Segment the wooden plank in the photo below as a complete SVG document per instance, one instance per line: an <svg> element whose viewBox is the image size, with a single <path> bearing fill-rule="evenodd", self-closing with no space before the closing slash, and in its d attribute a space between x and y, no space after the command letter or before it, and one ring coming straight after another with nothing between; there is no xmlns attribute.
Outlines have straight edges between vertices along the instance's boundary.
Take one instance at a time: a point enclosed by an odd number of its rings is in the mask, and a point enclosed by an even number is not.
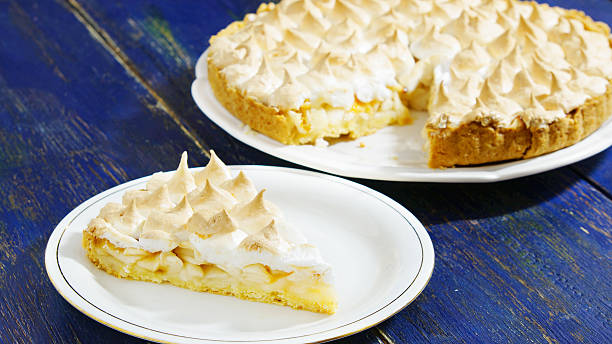
<svg viewBox="0 0 612 344"><path fill-rule="evenodd" d="M420 297L397 316L378 326L397 343L426 342L437 343L452 342L516 342L559 343L580 342L591 343L606 342L610 334L609 321L612 317L608 299L612 292L612 266L609 259L612 236L612 202L566 168L536 176L489 185L365 183L402 202L424 223L433 240L436 253L436 265L432 279Z"/></svg>
<svg viewBox="0 0 612 344"><path fill-rule="evenodd" d="M253 163L288 166L297 166L246 146L227 134L206 117L196 106L191 96L190 89L195 76L194 68L198 57L206 48L209 37L229 22L228 18L238 19L244 11L254 11L257 5L254 1L198 2L189 2L178 6L171 2L160 2L140 3L134 17L130 13L136 3L88 3L75 0L67 0L71 10L91 31L99 32L104 38L103 44L110 50L119 52L119 58L149 87L153 93L167 104L170 112L174 113L195 136L202 137L211 148L225 151L224 160L231 164ZM109 6L100 11L95 11L92 6ZM182 27L172 27L173 23L184 21ZM187 37L191 38L187 43L183 40Z"/></svg>
<svg viewBox="0 0 612 344"><path fill-rule="evenodd" d="M601 191L605 193L608 197L612 199L612 148L609 148L603 152L583 161L573 165L573 169L583 176L587 178Z"/></svg>
<svg viewBox="0 0 612 344"><path fill-rule="evenodd" d="M119 183L158 171L173 168L181 151L189 149L191 162L196 166L206 163L207 157L169 115L160 110L158 101L121 66L88 32L67 9L54 2L12 1L0 3L0 124L0 252L0 343L138 343L143 342L101 325L85 316L62 299L50 283L44 268L44 251L48 237L56 224L74 207L91 196ZM375 343L378 339L371 333L357 335L356 342Z"/></svg>

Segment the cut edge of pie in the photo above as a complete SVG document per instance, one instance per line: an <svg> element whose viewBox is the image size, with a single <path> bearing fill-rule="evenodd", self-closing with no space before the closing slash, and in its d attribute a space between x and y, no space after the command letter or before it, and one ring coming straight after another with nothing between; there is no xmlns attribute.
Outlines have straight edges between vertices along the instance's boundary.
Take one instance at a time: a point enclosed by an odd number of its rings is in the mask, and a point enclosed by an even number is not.
<svg viewBox="0 0 612 344"><path fill-rule="evenodd" d="M607 81L605 94L588 98L585 102L568 112L563 116L546 123L537 118L531 123L518 114L509 124L499 125L492 114L483 113L481 117L455 126L440 126L428 121L423 131L426 141L429 167L438 168L481 164L534 157L561 149L577 143L600 127L602 123L612 115L612 79L604 77ZM253 129L285 144L298 144L315 143L316 138L321 138L321 130L313 135L308 124L301 129L299 123L306 123L295 119L305 115L310 108L289 109L277 106L266 105L254 97L247 95L229 82L219 68L212 61L209 54L207 67L209 82L216 97L231 113ZM385 116L381 119L374 116L358 123L345 123L341 129L333 128L322 133L324 138L334 138L344 135L355 138L373 133L385 126L396 124L406 124L412 121L408 107L404 105L399 116ZM611 47L610 29L605 23L595 22L581 11L575 10L564 10L563 16L581 22L586 30L601 33L607 36ZM248 14L243 21L234 22L211 38L211 44L218 38L238 32L249 19ZM274 9L274 4L262 4L256 13L268 11ZM397 89L393 97L402 99L406 95L402 89ZM507 2L519 2L513 0Z"/></svg>
<svg viewBox="0 0 612 344"><path fill-rule="evenodd" d="M612 81L607 85L606 94L586 100L584 104L573 110L564 117L556 120L548 125L528 128L524 121L518 117L513 127L501 127L491 123L474 122L461 124L458 128L438 128L429 125L425 128L428 138L429 167L440 168L464 165L473 165L510 160L530 158L553 152L572 145L580 141L598 129L612 114Z"/></svg>
<svg viewBox="0 0 612 344"><path fill-rule="evenodd" d="M307 243L301 234L287 224L276 207L263 198L263 191L255 194L253 185L242 172L231 180L227 169L211 150L212 157L206 168L192 177L187 169L185 152L176 172L157 172L146 185L154 190L134 190L124 194L123 205L108 203L83 231L82 245L90 261L100 269L116 277L158 283L167 283L194 291L233 296L241 299L286 306L321 313L332 314L338 309L331 268L321 258L317 248ZM230 193L238 201L221 204L229 199ZM183 181L173 178L173 174L182 175ZM199 178L201 183L192 183ZM239 260L235 265L231 260ZM177 200L182 192L183 198Z"/></svg>

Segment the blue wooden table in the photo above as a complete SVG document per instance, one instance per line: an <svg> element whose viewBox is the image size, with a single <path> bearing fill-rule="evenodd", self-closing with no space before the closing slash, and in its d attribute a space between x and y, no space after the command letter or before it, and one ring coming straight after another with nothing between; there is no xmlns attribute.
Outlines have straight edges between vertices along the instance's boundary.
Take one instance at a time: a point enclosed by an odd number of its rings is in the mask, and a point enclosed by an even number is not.
<svg viewBox="0 0 612 344"><path fill-rule="evenodd" d="M46 276L43 259L46 242L55 225L75 206L92 196L117 184L158 171L173 169L180 152L187 150L195 167L208 161L207 149L214 148L228 164L264 164L298 167L240 144L201 114L189 95L196 59L207 46L210 35L256 8L259 1L160 1L148 0L111 3L103 0L59 0L55 1L11 0L0 2L0 343L138 343L142 342L90 320L61 298ZM366 331L338 341L349 343L463 342L610 343L612 332L612 148L588 160L547 173L490 185L399 183L356 180L390 196L411 210L426 226L436 248L436 266L429 285L416 301L392 318ZM556 4L583 9L594 18L612 24L612 2L604 0L576 1L549 1Z"/></svg>

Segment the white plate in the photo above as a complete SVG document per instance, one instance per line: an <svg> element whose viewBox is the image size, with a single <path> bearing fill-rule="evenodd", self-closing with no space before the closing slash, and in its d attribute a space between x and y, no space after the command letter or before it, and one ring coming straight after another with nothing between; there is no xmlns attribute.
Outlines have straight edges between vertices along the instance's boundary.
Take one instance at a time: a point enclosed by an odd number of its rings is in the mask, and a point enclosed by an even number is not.
<svg viewBox="0 0 612 344"><path fill-rule="evenodd" d="M601 152L612 145L612 119L605 122L602 127L580 142L567 148L541 156L524 160L473 167L461 167L449 169L431 169L427 167L427 158L422 148L425 142L420 132L424 125L426 118L426 113L413 112L416 121L411 125L386 127L369 136L350 141L337 143L327 147L319 147L311 145L284 145L264 135L250 130L238 119L229 113L216 99L209 84L207 70L206 51L196 63L196 79L192 85L192 95L196 103L205 115L231 135L244 143L269 154L295 163L342 176L380 180L434 182L491 182L505 180L543 172L579 161ZM360 149L360 143L366 144Z"/></svg>
<svg viewBox="0 0 612 344"><path fill-rule="evenodd" d="M388 197L361 185L333 176L293 169L259 166L233 166L233 173L243 169L259 188L267 188L266 196L282 209L287 219L303 232L309 241L319 247L324 258L334 269L339 302L338 312L330 316L273 305L246 301L230 297L196 292L172 286L116 278L96 268L87 258L81 246L82 231L107 201L120 201L124 191L143 187L149 177L141 178L110 189L82 203L62 220L51 235L45 253L46 268L53 285L68 302L85 314L101 323L131 335L159 342L198 343L242 342L291 343L321 342L349 335L373 326L393 315L414 300L427 284L434 268L434 249L426 230L410 212Z"/></svg>

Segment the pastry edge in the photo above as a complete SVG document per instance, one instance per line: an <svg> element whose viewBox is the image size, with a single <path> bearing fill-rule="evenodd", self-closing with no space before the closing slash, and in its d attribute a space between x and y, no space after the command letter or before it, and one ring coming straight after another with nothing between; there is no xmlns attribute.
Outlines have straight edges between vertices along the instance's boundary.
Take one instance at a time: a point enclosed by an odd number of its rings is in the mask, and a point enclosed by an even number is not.
<svg viewBox="0 0 612 344"><path fill-rule="evenodd" d="M464 123L456 128L438 128L426 127L427 135L429 142L429 166L433 168L453 167L459 165L474 165L509 160L531 158L555 151L577 143L599 128L604 121L609 118L612 113L612 84L609 80L606 92L600 96L589 99L584 104L562 117L547 125L529 128L523 120L517 117L512 127L508 128L485 125L479 122Z"/></svg>
<svg viewBox="0 0 612 344"><path fill-rule="evenodd" d="M300 109L289 110L266 105L251 97L243 95L240 91L230 85L217 67L208 59L208 79L214 94L217 99L229 112L251 128L284 144L306 144L313 143L320 138L338 138L346 134L353 139L371 134L389 125L410 123L412 119L407 107L405 113L398 113L396 117L378 117L370 114L365 121L367 125L356 120L348 122L344 128L332 127L325 131L309 131L307 122L303 130L299 130L297 125L291 117L288 111L293 111L304 118L304 110Z"/></svg>
<svg viewBox="0 0 612 344"><path fill-rule="evenodd" d="M137 275L123 271L123 272L118 271L104 262L96 255L95 251L96 241L106 244L111 244L107 239L99 238L86 230L83 231L82 244L90 261L98 268L118 278L126 278L139 281L152 282L160 284L170 284L179 287L199 292L205 292L220 295L231 296L245 300L287 306L295 309L327 314L334 314L337 308L336 304L330 305L326 305L304 299L294 300L295 298L279 292L269 293L264 291L244 290L233 290L229 288L212 288L203 284L188 283L181 281L163 279L157 276L145 276Z"/></svg>

